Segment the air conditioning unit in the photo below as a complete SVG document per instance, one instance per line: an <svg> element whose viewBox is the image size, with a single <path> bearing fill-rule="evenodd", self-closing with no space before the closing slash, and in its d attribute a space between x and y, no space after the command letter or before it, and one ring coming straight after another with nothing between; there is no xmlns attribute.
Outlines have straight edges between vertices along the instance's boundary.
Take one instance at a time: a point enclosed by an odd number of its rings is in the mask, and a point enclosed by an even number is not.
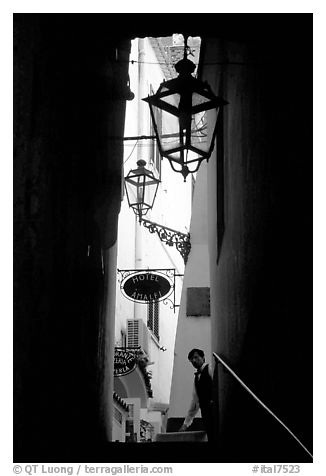
<svg viewBox="0 0 326 476"><path fill-rule="evenodd" d="M142 319L127 319L127 347L136 347L140 346L146 353L149 356L149 336L148 329L145 323Z"/></svg>

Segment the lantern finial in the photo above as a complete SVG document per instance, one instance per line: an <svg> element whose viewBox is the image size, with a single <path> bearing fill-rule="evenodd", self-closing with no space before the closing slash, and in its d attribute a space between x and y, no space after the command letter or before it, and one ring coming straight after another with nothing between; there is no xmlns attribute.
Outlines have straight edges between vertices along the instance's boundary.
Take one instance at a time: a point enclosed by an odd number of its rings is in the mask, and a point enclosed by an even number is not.
<svg viewBox="0 0 326 476"><path fill-rule="evenodd" d="M191 61L187 58L187 56L189 48L187 44L187 40L189 35L185 34L183 34L184 38L184 54L183 59L179 61L174 65L177 72L181 76L187 75L191 75L194 71L196 67L196 65Z"/></svg>

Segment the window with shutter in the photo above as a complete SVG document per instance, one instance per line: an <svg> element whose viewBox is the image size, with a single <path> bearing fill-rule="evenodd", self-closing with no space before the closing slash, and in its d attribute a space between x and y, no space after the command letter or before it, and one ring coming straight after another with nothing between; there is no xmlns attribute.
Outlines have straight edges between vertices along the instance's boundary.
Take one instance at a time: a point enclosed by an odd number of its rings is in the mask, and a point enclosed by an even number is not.
<svg viewBox="0 0 326 476"><path fill-rule="evenodd" d="M151 330L154 336L159 340L159 302L157 301L150 301L148 305L147 323L147 327Z"/></svg>

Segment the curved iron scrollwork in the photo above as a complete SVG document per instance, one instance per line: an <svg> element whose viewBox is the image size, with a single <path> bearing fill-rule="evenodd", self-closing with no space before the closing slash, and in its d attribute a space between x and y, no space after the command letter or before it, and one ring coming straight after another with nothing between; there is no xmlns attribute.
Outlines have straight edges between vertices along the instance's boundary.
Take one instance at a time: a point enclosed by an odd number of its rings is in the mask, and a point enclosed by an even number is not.
<svg viewBox="0 0 326 476"><path fill-rule="evenodd" d="M148 229L150 233L157 233L157 234L161 241L165 243L169 246L175 245L177 249L181 255L186 265L189 253L191 249L190 234L186 234L158 224L149 220L142 219L141 223Z"/></svg>

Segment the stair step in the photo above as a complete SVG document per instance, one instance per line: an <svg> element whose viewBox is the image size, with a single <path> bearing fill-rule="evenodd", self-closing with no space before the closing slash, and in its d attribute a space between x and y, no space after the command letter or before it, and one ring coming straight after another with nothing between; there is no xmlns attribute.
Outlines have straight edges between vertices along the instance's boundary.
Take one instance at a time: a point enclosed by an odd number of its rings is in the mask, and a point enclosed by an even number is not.
<svg viewBox="0 0 326 476"><path fill-rule="evenodd" d="M159 442L203 442L207 441L207 436L205 431L188 431L184 432L176 432L160 433L156 435L156 441Z"/></svg>

